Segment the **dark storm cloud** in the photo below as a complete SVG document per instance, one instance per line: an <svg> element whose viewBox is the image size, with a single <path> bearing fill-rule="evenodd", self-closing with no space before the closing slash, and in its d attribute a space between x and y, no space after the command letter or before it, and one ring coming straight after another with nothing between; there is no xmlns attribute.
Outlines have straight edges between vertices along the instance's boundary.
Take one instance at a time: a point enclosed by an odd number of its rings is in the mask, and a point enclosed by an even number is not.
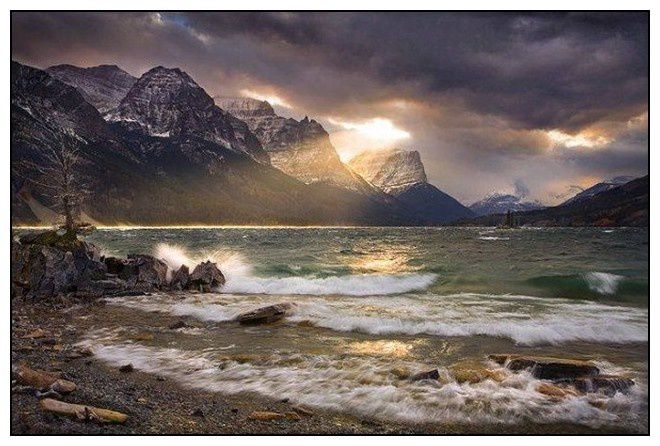
<svg viewBox="0 0 660 446"><path fill-rule="evenodd" d="M475 199L498 182L512 187L516 178L528 185L530 196L539 196L540 178L550 179L564 175L598 175L629 168L633 174L646 172L648 122L638 129L626 129L626 122L648 111L648 13L638 13L212 13L23 13L12 13L12 58L41 68L60 63L88 66L113 62L137 76L155 65L182 67L211 94L237 94L244 88L273 92L295 106L295 112L320 118L329 117L357 120L381 116L390 119L413 135L405 144L421 151L430 178L450 193ZM571 135L594 129L607 133L609 143L599 149L574 148L557 152L546 133L554 128ZM476 172L483 179L465 184L465 178L473 178ZM408 107L393 106L394 101L404 101Z"/></svg>
<svg viewBox="0 0 660 446"><path fill-rule="evenodd" d="M439 93L457 95L479 111L500 115L525 128L559 128L573 130L610 116L638 114L645 110L647 94L648 15L644 14L599 13L585 14L423 14L417 13L337 14L214 14L188 13L186 25L211 35L239 34L266 41L283 43L329 68L366 74L385 83L416 83L421 95Z"/></svg>

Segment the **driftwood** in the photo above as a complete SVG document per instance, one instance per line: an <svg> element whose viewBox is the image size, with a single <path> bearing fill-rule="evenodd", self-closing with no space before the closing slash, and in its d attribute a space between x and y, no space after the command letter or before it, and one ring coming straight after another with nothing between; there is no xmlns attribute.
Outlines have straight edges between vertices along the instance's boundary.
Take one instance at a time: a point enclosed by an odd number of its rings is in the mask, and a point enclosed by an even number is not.
<svg viewBox="0 0 660 446"><path fill-rule="evenodd" d="M29 386L41 391L54 391L60 394L66 394L72 392L76 389L75 383L61 378L60 374L31 369L23 364L19 364L15 369L16 382L21 385Z"/></svg>
<svg viewBox="0 0 660 446"><path fill-rule="evenodd" d="M43 410L60 415L72 417L84 421L93 421L101 423L123 423L128 419L128 415L118 412L106 409L98 408L91 406L68 403L53 399L47 398L40 401L40 405Z"/></svg>

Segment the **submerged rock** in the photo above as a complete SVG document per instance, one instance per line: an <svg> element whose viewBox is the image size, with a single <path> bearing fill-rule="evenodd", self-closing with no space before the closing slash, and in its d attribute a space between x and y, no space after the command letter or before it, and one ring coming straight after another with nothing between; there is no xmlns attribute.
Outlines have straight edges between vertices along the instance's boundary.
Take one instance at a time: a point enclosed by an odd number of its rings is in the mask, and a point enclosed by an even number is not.
<svg viewBox="0 0 660 446"><path fill-rule="evenodd" d="M506 377L504 370L494 370L489 368L484 364L478 361L466 360L454 364L449 367L449 370L451 374L458 383L466 383L475 384L483 381L487 379L491 379L497 382L502 382Z"/></svg>
<svg viewBox="0 0 660 446"><path fill-rule="evenodd" d="M514 371L529 369L531 374L538 379L561 380L595 376L599 374L600 370L595 365L588 361L556 358L550 357L542 357L518 355L503 355L488 355L490 359Z"/></svg>
<svg viewBox="0 0 660 446"><path fill-rule="evenodd" d="M210 261L199 263L190 274L187 286L188 289L196 289L205 292L210 292L212 289L217 288L225 284L225 278L221 271L218 268L216 264Z"/></svg>
<svg viewBox="0 0 660 446"><path fill-rule="evenodd" d="M625 377L614 375L597 375L599 376L577 378L572 383L575 387L578 390L585 393L598 392L602 392L610 396L615 394L617 392L627 393L634 384L636 383L631 379Z"/></svg>
<svg viewBox="0 0 660 446"><path fill-rule="evenodd" d="M286 314L287 310L291 308L293 304L287 303L280 303L259 308L246 313L244 313L236 317L237 321L242 324L259 324L275 322L283 318Z"/></svg>
<svg viewBox="0 0 660 446"><path fill-rule="evenodd" d="M182 320L179 320L169 325L168 328L172 330L175 330L188 327L188 323L187 325L186 322Z"/></svg>
<svg viewBox="0 0 660 446"><path fill-rule="evenodd" d="M575 396L578 394L575 390L568 387L555 385L550 383L545 382L540 384L536 387L536 391L547 396L554 401L560 401L569 396Z"/></svg>

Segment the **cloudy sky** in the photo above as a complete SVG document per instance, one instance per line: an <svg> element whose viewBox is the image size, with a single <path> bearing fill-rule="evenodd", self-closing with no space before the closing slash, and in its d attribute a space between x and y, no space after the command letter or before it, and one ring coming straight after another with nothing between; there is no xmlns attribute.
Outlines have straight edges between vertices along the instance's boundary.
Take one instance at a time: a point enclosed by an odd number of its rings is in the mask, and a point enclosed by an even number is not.
<svg viewBox="0 0 660 446"><path fill-rule="evenodd" d="M155 65L184 68L210 95L247 96L270 99L280 114L296 117L307 115L323 123L344 160L360 150L392 146L419 150L432 183L468 204L493 191L517 192L549 203L555 202L573 186L586 187L602 179L620 175L640 175L648 173L648 14L640 13L248 13L111 13L12 13L12 52L14 60L41 68L63 63L85 66L115 63L137 77Z"/></svg>

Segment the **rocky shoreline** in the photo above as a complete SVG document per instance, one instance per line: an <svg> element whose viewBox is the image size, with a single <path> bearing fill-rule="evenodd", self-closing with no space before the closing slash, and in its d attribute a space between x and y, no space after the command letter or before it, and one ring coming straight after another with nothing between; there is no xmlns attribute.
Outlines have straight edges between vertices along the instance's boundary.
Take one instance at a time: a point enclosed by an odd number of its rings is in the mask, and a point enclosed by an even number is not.
<svg viewBox="0 0 660 446"><path fill-rule="evenodd" d="M185 290L192 293L206 292L224 285L224 276L215 264L207 261L194 266L191 273L186 265L173 272L162 261L151 256L137 254L122 258L102 256L95 246L65 234L47 231L23 235L12 243L12 364L11 429L13 434L79 433L132 434L146 433L177 434L193 433L244 434L254 433L307 434L521 433L530 431L548 433L588 433L627 432L624 428L613 427L594 429L577 425L524 423L516 425L409 424L383 421L295 405L287 399L275 400L249 393L233 395L187 388L168 378L142 372L129 363L114 368L95 358L94 352L79 345L85 334L78 323L98 311L113 296ZM500 364L500 368L485 366L483 361L466 361L450 366L451 379L459 383L475 383L488 379L500 383L503 373L518 373L525 370L546 382L536 390L556 402L575 395L593 395L593 405L605 404L603 397L627 391L636 383L627 377L606 375L588 361L505 354L488 356L490 364ZM285 317L294 304L285 303L262 307L238 316L236 322L242 324L270 324ZM402 369L400 379L413 381L446 379L435 369L415 373ZM186 327L185 321L176 321L162 328L172 330Z"/></svg>

